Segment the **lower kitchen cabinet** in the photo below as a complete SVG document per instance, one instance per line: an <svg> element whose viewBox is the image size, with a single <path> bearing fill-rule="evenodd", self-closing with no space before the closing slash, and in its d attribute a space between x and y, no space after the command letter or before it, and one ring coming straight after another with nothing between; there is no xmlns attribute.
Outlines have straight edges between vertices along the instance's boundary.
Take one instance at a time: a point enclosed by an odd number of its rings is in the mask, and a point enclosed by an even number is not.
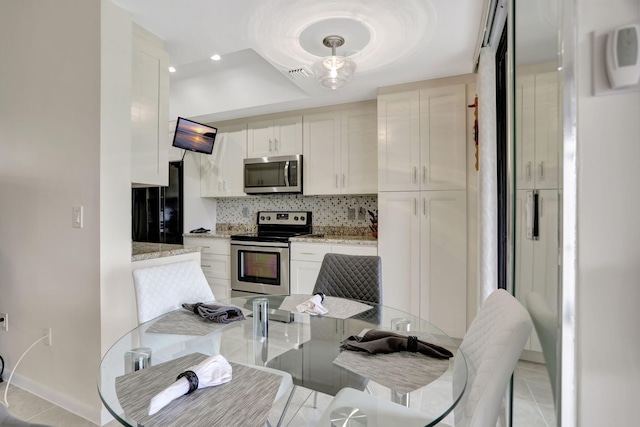
<svg viewBox="0 0 640 427"><path fill-rule="evenodd" d="M325 253L336 253L352 255L377 255L377 246L370 245L318 243L291 242L291 255L290 268L291 294L311 294L318 276Z"/></svg>
<svg viewBox="0 0 640 427"><path fill-rule="evenodd" d="M213 292L216 299L230 298L230 240L225 238L208 238L184 237L184 247L203 247L201 254L201 263L202 269Z"/></svg>
<svg viewBox="0 0 640 427"><path fill-rule="evenodd" d="M383 291L383 304L409 312L429 321L454 338L462 338L466 332L466 268L467 262L466 191L446 191L381 192L378 199L379 219L379 253L382 259Z"/></svg>

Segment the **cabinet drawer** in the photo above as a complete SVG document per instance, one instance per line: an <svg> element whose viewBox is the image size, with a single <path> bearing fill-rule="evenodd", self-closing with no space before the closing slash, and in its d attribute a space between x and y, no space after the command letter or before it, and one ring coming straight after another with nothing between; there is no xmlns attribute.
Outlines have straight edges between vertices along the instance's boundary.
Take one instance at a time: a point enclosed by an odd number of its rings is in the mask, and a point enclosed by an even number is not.
<svg viewBox="0 0 640 427"><path fill-rule="evenodd" d="M201 259L201 265L204 273L207 278L217 278L230 280L230 256L223 255L207 254L203 253Z"/></svg>
<svg viewBox="0 0 640 427"><path fill-rule="evenodd" d="M209 278L208 282L214 294L214 297L218 300L228 298L230 297L230 280L221 279L217 278Z"/></svg>
<svg viewBox="0 0 640 427"><path fill-rule="evenodd" d="M230 243L229 239L215 238L189 238L185 237L183 240L184 246L189 247L203 247L202 254L207 254L230 255Z"/></svg>
<svg viewBox="0 0 640 427"><path fill-rule="evenodd" d="M291 259L293 260L322 262L325 254L331 252L331 245L327 244L311 243L295 243L291 245Z"/></svg>
<svg viewBox="0 0 640 427"><path fill-rule="evenodd" d="M350 255L354 255L377 256L377 246L361 245L357 245L339 244L337 245L332 245L332 252L335 253Z"/></svg>

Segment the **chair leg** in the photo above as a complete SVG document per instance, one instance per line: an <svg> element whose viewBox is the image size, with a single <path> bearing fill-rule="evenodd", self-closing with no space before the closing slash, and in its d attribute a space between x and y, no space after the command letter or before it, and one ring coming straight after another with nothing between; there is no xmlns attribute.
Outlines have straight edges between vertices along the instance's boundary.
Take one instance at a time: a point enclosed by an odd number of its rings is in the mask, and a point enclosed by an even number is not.
<svg viewBox="0 0 640 427"><path fill-rule="evenodd" d="M291 402L297 387L296 385L293 385L291 392L286 402L284 407L280 418L277 424L277 427L280 427L284 421L285 416L289 406Z"/></svg>
<svg viewBox="0 0 640 427"><path fill-rule="evenodd" d="M317 403L318 393L316 390L314 393L314 399L313 408L316 409L317 409Z"/></svg>
<svg viewBox="0 0 640 427"><path fill-rule="evenodd" d="M365 391L369 394L370 394L371 396L372 392L368 385L365 386Z"/></svg>

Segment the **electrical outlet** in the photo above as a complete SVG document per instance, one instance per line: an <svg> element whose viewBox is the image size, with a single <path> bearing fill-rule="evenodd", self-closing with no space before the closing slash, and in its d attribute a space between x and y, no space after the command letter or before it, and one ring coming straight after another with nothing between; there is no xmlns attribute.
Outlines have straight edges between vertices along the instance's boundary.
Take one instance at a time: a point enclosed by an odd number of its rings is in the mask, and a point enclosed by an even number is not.
<svg viewBox="0 0 640 427"><path fill-rule="evenodd" d="M47 337L44 341L44 344L47 346L51 346L52 344L52 329L50 328L45 327L43 333L43 335Z"/></svg>
<svg viewBox="0 0 640 427"><path fill-rule="evenodd" d="M348 208L348 219L351 220L355 220L355 208Z"/></svg>
<svg viewBox="0 0 640 427"><path fill-rule="evenodd" d="M2 318L5 320L1 322L0 323L0 330L8 331L8 313L0 313L0 318Z"/></svg>
<svg viewBox="0 0 640 427"><path fill-rule="evenodd" d="M359 207L358 214L358 220L364 220L366 219L365 214L366 216L366 209L362 207Z"/></svg>

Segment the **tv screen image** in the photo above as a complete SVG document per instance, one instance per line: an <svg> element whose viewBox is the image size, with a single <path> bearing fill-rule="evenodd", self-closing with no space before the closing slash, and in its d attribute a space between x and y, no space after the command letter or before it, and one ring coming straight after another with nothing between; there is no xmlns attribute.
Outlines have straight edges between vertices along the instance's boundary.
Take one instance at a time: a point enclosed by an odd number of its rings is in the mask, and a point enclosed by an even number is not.
<svg viewBox="0 0 640 427"><path fill-rule="evenodd" d="M217 128L192 121L184 118L178 117L173 143L174 147L196 152L208 154L212 153L215 140L217 133Z"/></svg>

